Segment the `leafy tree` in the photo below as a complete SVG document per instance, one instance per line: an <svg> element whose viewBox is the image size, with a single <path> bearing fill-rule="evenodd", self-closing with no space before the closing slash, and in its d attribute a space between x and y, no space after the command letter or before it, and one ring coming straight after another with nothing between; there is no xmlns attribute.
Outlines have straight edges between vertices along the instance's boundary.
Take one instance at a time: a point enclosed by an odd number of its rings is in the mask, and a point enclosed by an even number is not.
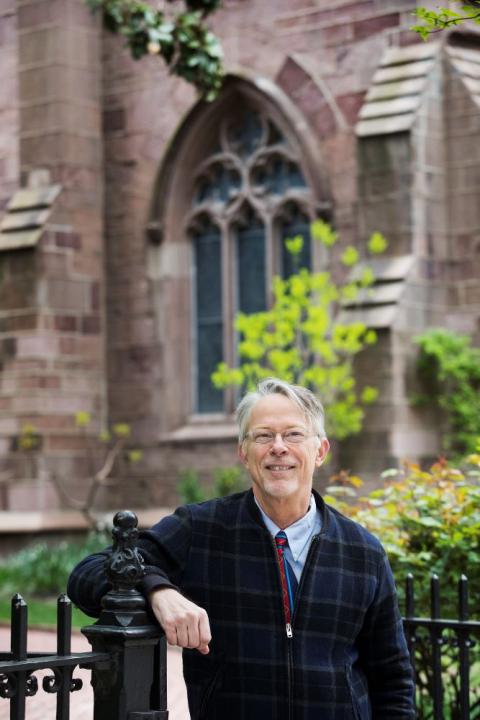
<svg viewBox="0 0 480 720"><path fill-rule="evenodd" d="M205 18L220 6L220 0L184 0L185 11L176 14L165 12L139 0L84 0L94 12L101 11L105 28L115 34L123 36L133 58L137 60L146 55L157 55L162 57L172 73L193 84L204 99L211 100L215 98L221 86L223 77L222 52L218 39L205 26ZM168 0L170 4L177 0Z"/></svg>
<svg viewBox="0 0 480 720"><path fill-rule="evenodd" d="M240 363L238 367L230 367L224 362L220 363L211 378L217 388L240 386L244 389L252 389L260 379L273 375L309 387L319 394L325 406L331 436L341 439L360 431L364 414L361 406L374 402L377 397L376 389L368 385L359 390L353 372L353 358L364 348L376 342L376 333L361 323L341 323L335 318L339 303L354 302L362 294L368 294L374 281L373 270L360 264L358 250L351 245L342 252L341 263L352 271L348 280L342 284L337 284L329 271L314 272L301 268L288 278L275 277L273 281L273 303L269 310L249 314L239 313L234 323L239 336L238 352ZM337 241L337 234L323 220L316 220L311 226L312 238L330 249ZM377 232L369 239L368 248L371 254L383 253L387 241ZM303 244L302 235L286 241L287 248L298 264Z"/></svg>
<svg viewBox="0 0 480 720"><path fill-rule="evenodd" d="M480 24L480 0L471 0L469 3L464 0L453 0L458 6L458 10L454 10L446 7L438 7L434 11L421 7L415 10L413 14L422 21L422 24L414 25L411 29L419 33L424 40L428 39L431 33L437 32L452 26L456 26L468 20Z"/></svg>
<svg viewBox="0 0 480 720"><path fill-rule="evenodd" d="M65 479L51 469L48 476L63 504L82 513L88 524L95 530L102 530L103 521L99 521L95 511L99 492L102 488L115 486L118 482L113 476L114 468L121 469L127 464L131 466L142 459L142 450L126 447L131 433L131 427L126 423L114 423L110 431L104 430L98 438L94 438L87 430L93 419L90 413L79 410L75 415L75 424L84 437L88 477L86 481L87 490L83 500L75 497L65 489ZM35 453L42 447L42 437L33 425L27 424L22 427L15 445L27 476L35 477Z"/></svg>

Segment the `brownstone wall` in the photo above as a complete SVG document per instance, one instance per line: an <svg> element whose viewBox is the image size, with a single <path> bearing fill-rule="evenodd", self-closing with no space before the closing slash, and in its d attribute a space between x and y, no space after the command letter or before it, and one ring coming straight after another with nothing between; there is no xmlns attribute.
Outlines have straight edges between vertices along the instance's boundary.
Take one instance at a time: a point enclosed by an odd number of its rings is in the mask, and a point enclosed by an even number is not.
<svg viewBox="0 0 480 720"><path fill-rule="evenodd" d="M0 212L2 212L11 195L18 186L20 172L18 138L19 128L18 85L18 42L16 0L6 0L0 4L0 64L2 81L0 87Z"/></svg>
<svg viewBox="0 0 480 720"><path fill-rule="evenodd" d="M169 75L159 58L131 60L120 39L101 32L99 18L92 18L82 0L5 0L0 5L0 59L5 70L0 97L4 98L0 142L0 205L34 171L36 177L63 186L37 248L0 253L0 335L2 359L0 398L0 447L7 457L24 422L29 422L42 432L42 448L30 473L41 480L22 484L9 500L12 507L47 506L57 501L45 479L52 468L72 479L86 474L82 440L72 418L77 409L94 412L97 432L104 419L132 424L134 445L144 450L143 461L129 471L132 479L120 488L125 503L174 503L177 472L196 466L205 479L213 467L235 463L235 431L232 417L217 417L203 424L191 416L190 334L191 330L191 254L183 223L188 201L185 192L201 139L188 140L188 130L207 109L197 105L193 88ZM373 366L382 400L367 413L365 433L343 447L341 464L376 479L378 472L410 449L417 455L434 454L436 435L421 429L432 423L407 409L413 363L410 331L442 317L458 328L466 316L471 329L478 319L478 212L469 200L477 191L478 112L459 80L447 72L448 105L445 100L442 70L431 86L411 133L364 141L358 155L355 123L376 69L386 48L420 42L409 30L415 0L227 0L211 20L223 44L227 71L265 95L265 103L291 105L301 120L299 133L313 138L321 197L330 199L332 218L344 244L362 245L369 232L380 228L390 238L392 256L413 252L421 261L408 288L409 297L394 333L382 328L378 345L358 362L360 375L371 379ZM71 482L72 493L83 493L82 484ZM181 172L169 176L170 165L181 164ZM175 188L164 184L167 177L175 177ZM164 200L170 209L165 227ZM174 138L182 129L186 143ZM153 221L156 233L145 232ZM332 269L339 271L338 255Z"/></svg>
<svg viewBox="0 0 480 720"><path fill-rule="evenodd" d="M7 450L15 450L23 425L32 425L42 435L40 452L12 455L16 481L11 487L6 503L10 509L49 508L60 502L47 478L52 471L63 479L67 491L81 497L86 488L77 479L86 475L85 440L73 421L76 411L88 411L95 417L90 433L96 435L106 417L105 393L103 207L103 174L102 170L100 21L93 18L82 0L18 0L16 10L18 52L19 124L17 135L22 183L57 185L61 188L37 246L29 249L0 252L1 280L1 336L4 350L2 360L0 429Z"/></svg>

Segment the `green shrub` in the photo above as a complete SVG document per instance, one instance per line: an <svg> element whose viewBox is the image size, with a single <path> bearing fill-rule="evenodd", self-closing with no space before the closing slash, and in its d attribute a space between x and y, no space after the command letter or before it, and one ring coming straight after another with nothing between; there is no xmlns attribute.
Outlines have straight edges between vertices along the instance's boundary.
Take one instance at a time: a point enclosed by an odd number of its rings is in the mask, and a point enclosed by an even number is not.
<svg viewBox="0 0 480 720"><path fill-rule="evenodd" d="M68 578L71 571L76 564L87 555L104 548L109 542L105 533L91 533L84 543L63 541L54 546L43 543L39 543L13 554L3 562L0 568L0 598L8 598L17 592L23 595L32 595L38 597L53 596L65 592Z"/></svg>
<svg viewBox="0 0 480 720"><path fill-rule="evenodd" d="M416 599L415 616L430 616L430 574L437 573L440 581L441 617L458 618L457 586L460 575L465 574L469 580L471 618L480 619L480 444L477 452L470 455L463 466L455 467L442 458L427 471L412 463L406 464L403 470L388 470L383 474L385 486L352 503L361 482L358 478L350 478L345 474L336 477L334 485L327 489L326 500L370 530L381 540L389 556L403 607L405 580L409 572L415 577ZM430 642L427 634L419 629L416 647L418 701L418 716L424 720L433 718L431 700L432 675ZM444 646L442 663L445 694L445 720L457 720L460 694L457 650L454 646L454 637L447 632L445 636L448 640ZM478 648L472 651L471 688L471 720L480 719L480 655Z"/></svg>
<svg viewBox="0 0 480 720"><path fill-rule="evenodd" d="M182 503L196 503L217 497L224 497L233 493L242 491L247 488L244 477L243 469L239 466L232 466L230 467L218 468L213 470L213 480L209 487L205 487L201 484L198 472L192 468L181 473L177 489Z"/></svg>
<svg viewBox="0 0 480 720"><path fill-rule="evenodd" d="M458 458L474 452L477 440L480 435L480 349L471 347L471 338L446 329L433 329L417 337L414 341L421 347L418 362L419 374L426 392L415 397L416 404L435 404L443 413L446 426L443 438L444 448L450 455Z"/></svg>

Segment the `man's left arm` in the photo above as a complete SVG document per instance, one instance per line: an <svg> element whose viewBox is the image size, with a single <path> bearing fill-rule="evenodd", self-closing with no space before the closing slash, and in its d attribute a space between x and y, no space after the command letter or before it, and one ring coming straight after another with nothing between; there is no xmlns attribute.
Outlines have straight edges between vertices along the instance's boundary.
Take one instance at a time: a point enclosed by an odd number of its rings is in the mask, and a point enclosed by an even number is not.
<svg viewBox="0 0 480 720"><path fill-rule="evenodd" d="M373 720L411 720L415 719L413 673L403 628L403 624L399 608L393 575L385 554L379 565L377 577L377 587L374 601L367 612L359 640L360 663L367 675Z"/></svg>

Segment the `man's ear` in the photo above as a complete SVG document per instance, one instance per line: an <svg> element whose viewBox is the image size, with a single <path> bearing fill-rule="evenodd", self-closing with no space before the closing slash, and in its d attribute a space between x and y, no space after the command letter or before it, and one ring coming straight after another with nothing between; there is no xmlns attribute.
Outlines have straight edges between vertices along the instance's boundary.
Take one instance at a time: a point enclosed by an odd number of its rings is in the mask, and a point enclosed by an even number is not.
<svg viewBox="0 0 480 720"><path fill-rule="evenodd" d="M320 442L317 452L315 463L317 467L320 467L323 463L329 450L330 446L329 442L327 438L323 438Z"/></svg>
<svg viewBox="0 0 480 720"><path fill-rule="evenodd" d="M243 447L243 443L239 443L237 447L237 454L242 464L246 465L247 461L246 454Z"/></svg>

